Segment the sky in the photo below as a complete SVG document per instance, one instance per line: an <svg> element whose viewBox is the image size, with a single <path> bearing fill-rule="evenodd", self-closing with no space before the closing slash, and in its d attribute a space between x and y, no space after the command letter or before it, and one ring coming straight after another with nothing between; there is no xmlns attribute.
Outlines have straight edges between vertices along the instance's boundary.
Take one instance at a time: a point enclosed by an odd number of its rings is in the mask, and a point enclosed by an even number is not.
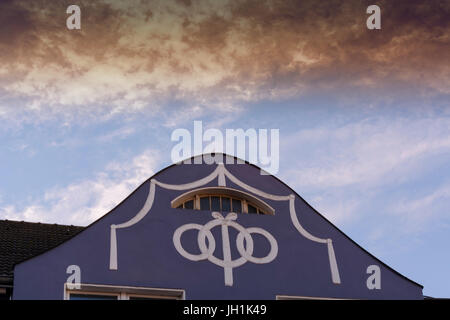
<svg viewBox="0 0 450 320"><path fill-rule="evenodd" d="M82 1L4 0L0 2L0 219L80 225L85 226L104 215L153 174L171 164L172 132L180 127L192 131L195 120L200 120L205 128L226 129L280 129L280 168L277 175L323 215L364 248L401 273L424 286L424 295L450 298L450 211L450 50L449 1L285 1L267 0L162 1L114 0ZM68 30L66 8L75 3L81 8L81 30ZM368 30L366 8L374 3L381 8L381 30Z"/></svg>

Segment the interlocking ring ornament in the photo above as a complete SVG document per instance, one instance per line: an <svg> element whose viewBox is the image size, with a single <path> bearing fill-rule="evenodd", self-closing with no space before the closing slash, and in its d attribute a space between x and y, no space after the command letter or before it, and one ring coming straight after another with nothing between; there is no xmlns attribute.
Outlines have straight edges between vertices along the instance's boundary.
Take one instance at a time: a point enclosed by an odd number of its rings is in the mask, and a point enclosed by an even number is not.
<svg viewBox="0 0 450 320"><path fill-rule="evenodd" d="M254 227L250 228L245 228L236 222L237 214L233 212L228 214L225 218L218 212L213 212L212 215L215 219L203 225L191 223L179 227L173 234L173 242L175 247L179 254L188 259L194 261L208 260L213 263L224 268L225 282L226 286L233 286L233 278L232 269L240 266L244 264L248 261L258 264L262 264L269 263L276 258L278 251L278 247L276 239L267 231L263 229ZM196 255L186 251L181 244L181 235L186 231L192 229L199 230L197 241L201 253ZM252 256L254 245L251 233L261 234L269 241L271 248L269 253L266 257L258 258ZM213 255L216 247L215 239L210 230L219 225L221 226L223 251L223 260L219 259ZM236 240L236 246L241 257L234 260L231 259L231 253L228 227L232 227L239 231ZM205 243L208 238L208 245ZM244 238L246 245L244 247Z"/></svg>

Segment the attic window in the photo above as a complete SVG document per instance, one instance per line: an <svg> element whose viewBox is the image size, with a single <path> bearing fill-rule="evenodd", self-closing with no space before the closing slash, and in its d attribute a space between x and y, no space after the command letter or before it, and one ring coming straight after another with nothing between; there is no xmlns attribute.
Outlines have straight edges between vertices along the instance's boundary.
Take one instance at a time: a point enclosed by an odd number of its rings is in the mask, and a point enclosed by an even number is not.
<svg viewBox="0 0 450 320"><path fill-rule="evenodd" d="M209 188L196 189L183 194L175 199L171 202L172 208L195 210L199 210L225 212L245 213L252 214L269 214L273 215L275 212L273 208L263 201L245 192L230 188L222 187L207 187Z"/></svg>

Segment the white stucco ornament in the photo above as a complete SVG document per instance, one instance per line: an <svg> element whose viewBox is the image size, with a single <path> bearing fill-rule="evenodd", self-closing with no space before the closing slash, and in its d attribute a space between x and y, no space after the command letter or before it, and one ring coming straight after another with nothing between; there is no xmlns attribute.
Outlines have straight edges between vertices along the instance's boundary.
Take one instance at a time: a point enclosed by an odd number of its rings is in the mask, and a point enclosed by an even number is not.
<svg viewBox="0 0 450 320"><path fill-rule="evenodd" d="M173 241L175 247L179 254L188 259L194 261L208 260L213 263L224 268L225 286L233 286L233 268L239 267L248 261L258 264L262 264L269 263L275 259L278 253L278 247L276 239L270 233L263 229L254 227L250 228L245 228L236 222L237 214L233 212L224 217L218 212L213 212L212 215L215 219L203 225L191 223L181 226L174 232ZM184 232L192 229L199 230L197 241L201 253L196 255L187 252L183 247L181 243L181 237ZM265 237L270 242L270 251L266 257L258 258L253 256L254 243L251 234L256 233ZM217 226L221 226L222 235L223 259L219 259L213 255L216 247L216 242L210 230ZM236 238L236 246L241 257L232 261L231 255L230 242L228 230L229 227L233 227L239 232Z"/></svg>
<svg viewBox="0 0 450 320"><path fill-rule="evenodd" d="M170 184L159 181L154 178L150 179L150 186L146 200L143 206L136 215L129 220L119 224L112 224L110 235L110 253L109 270L118 270L118 260L117 231L123 229L128 228L140 222L147 214L151 214L157 188L169 190L180 191L190 190L202 187L217 179L217 186L226 187L227 183L231 182L255 196L273 201L282 202L288 201L289 207L289 216L293 225L300 235L311 241L322 244L327 246L331 276L332 282L337 285L341 284L340 275L334 250L334 246L331 238L320 238L308 232L302 225L296 212L296 198L294 194L281 195L271 194L249 185L242 181L225 168L224 164L220 163L210 174L202 178L188 183L180 184ZM208 228L224 223L216 221L230 221L227 225L235 228L240 227L246 232L241 232L238 243L244 238L250 242L246 242L247 248L245 251L242 244L239 249L245 254L241 258L250 257L249 261L260 263L267 263L267 261L252 257L250 248L251 236L244 236L248 233L260 233L273 238L267 231L257 228L250 228L244 229L238 223L232 224L230 223L237 219L232 216L224 218L219 214L219 218L215 218L213 226L207 224ZM178 249L186 253L188 257L197 259L196 261L204 259L213 260L215 258L207 258L206 253L212 249L208 248L200 255L190 255L179 244ZM190 227L182 226L181 233L190 228L200 230L207 227L195 224L188 224ZM232 284L232 267L228 267L224 266L226 279L230 279ZM212 237L209 232L204 231L202 237ZM229 263L223 262L223 264L231 264L231 258L223 260ZM223 233L226 237L229 233ZM274 251L276 257L277 251ZM266 259L272 256L269 255Z"/></svg>

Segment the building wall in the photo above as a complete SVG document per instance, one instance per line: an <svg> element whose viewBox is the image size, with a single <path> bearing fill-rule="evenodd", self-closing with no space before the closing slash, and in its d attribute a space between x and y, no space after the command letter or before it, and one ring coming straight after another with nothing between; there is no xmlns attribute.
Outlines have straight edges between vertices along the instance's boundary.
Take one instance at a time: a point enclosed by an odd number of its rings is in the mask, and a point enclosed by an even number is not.
<svg viewBox="0 0 450 320"><path fill-rule="evenodd" d="M52 250L17 265L14 272L14 299L62 299L64 295L64 284L69 276L66 272L68 265L78 265L81 270L81 282L88 284L184 289L187 299L274 299L278 295L363 299L422 299L422 288L391 269L358 246L312 208L286 185L272 176L262 175L257 167L247 164L225 164L226 170L244 183L267 193L284 196L295 194L295 211L302 228L315 237L323 239L332 239L340 280L339 284L333 283L330 268L330 258L327 245L310 240L301 234L294 224L290 215L289 201L263 200L275 209L275 215L261 215L239 214L235 222L246 228L261 228L270 233L276 240L278 251L276 258L269 263L259 264L248 261L241 266L232 269L233 286L227 286L224 282L224 268L207 260L191 261L180 254L174 246L173 237L175 230L183 225L192 223L203 225L214 219L209 211L192 211L171 208L170 202L187 190L170 190L156 185L154 202L149 212L137 223L127 228L117 229L117 270L110 270L111 225L124 223L135 217L145 204L150 191L150 178L117 207L76 236ZM216 170L217 165L191 165L184 164L169 167L151 178L167 184L184 184L204 178ZM187 230L181 238L182 248L193 254L200 254L197 240L198 230ZM366 271L369 265L378 265L381 271L381 289L368 289L366 282L369 275ZM252 234L254 243L253 257L264 257L270 250L269 242L262 235ZM211 229L216 242L215 256L222 260L221 226ZM232 260L240 257L236 247L237 231L229 227ZM225 177L226 186L247 192L245 188ZM204 186L217 186L220 180L216 178Z"/></svg>

